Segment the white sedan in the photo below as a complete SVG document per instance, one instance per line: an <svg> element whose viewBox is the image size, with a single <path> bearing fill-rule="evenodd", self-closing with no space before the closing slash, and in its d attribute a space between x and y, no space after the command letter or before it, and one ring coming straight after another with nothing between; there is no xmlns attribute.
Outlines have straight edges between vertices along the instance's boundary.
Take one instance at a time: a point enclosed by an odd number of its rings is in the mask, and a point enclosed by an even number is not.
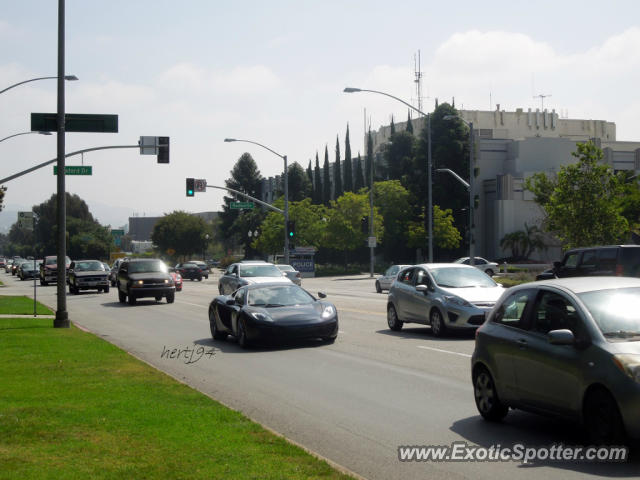
<svg viewBox="0 0 640 480"><path fill-rule="evenodd" d="M484 272L490 276L493 276L494 274L499 272L499 267L498 263L489 261L481 257L474 257L474 266ZM468 265L470 264L470 257L462 257L452 263L456 263Z"/></svg>

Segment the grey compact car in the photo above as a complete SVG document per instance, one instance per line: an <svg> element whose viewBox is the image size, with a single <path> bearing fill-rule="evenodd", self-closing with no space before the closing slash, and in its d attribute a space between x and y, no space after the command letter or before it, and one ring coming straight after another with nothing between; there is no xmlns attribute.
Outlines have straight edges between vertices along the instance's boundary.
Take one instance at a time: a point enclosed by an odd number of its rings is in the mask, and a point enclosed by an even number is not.
<svg viewBox="0 0 640 480"><path fill-rule="evenodd" d="M257 283L270 283L274 282L287 283L291 283L291 280L273 264L262 261L245 261L229 265L219 280L218 285L220 295L229 295L242 286Z"/></svg>
<svg viewBox="0 0 640 480"><path fill-rule="evenodd" d="M404 323L418 323L430 325L434 336L443 336L448 329L465 330L475 329L484 322L486 313L492 309L500 295L504 292L504 288L483 272L471 266L452 263L433 263L417 265L401 270L389 291L387 305L387 320L389 328L393 330L400 330Z"/></svg>
<svg viewBox="0 0 640 480"><path fill-rule="evenodd" d="M382 293L383 290L389 290L392 284L400 270L404 268L411 266L409 265L392 265L386 270L384 274L376 279L375 286L377 293Z"/></svg>
<svg viewBox="0 0 640 480"><path fill-rule="evenodd" d="M507 415L509 407L558 416L577 421L585 426L593 444L621 444L627 436L640 439L640 300L640 279L619 277L577 277L539 281L510 288L503 294L483 326L477 330L475 349L472 358L472 378L477 408L485 419L496 421Z"/></svg>

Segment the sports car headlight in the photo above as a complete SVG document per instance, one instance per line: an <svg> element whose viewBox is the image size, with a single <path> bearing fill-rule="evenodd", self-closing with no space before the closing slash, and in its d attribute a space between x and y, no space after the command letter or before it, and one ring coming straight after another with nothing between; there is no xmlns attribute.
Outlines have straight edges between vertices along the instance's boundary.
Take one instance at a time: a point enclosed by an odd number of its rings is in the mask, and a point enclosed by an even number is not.
<svg viewBox="0 0 640 480"><path fill-rule="evenodd" d="M251 314L253 318L259 321L262 321L273 322L273 319L268 315L264 313L256 312L255 312Z"/></svg>
<svg viewBox="0 0 640 480"><path fill-rule="evenodd" d="M627 375L636 382L640 384L640 355L628 354L613 355L613 360L616 365L621 371Z"/></svg>
<svg viewBox="0 0 640 480"><path fill-rule="evenodd" d="M458 306L467 307L471 307L472 305L468 302L462 298L454 295L445 295L444 297L447 302Z"/></svg>
<svg viewBox="0 0 640 480"><path fill-rule="evenodd" d="M326 319L330 318L334 316L336 312L335 307L331 305L326 305L322 313L322 319Z"/></svg>

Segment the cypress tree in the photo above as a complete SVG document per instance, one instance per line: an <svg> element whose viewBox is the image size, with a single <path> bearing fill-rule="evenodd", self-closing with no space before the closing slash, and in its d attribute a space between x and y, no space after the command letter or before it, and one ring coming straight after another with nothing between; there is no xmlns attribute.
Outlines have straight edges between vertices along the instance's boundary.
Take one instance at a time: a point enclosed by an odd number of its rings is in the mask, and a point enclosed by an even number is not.
<svg viewBox="0 0 640 480"><path fill-rule="evenodd" d="M392 114L390 125L390 136L396 133L395 127L393 115Z"/></svg>
<svg viewBox="0 0 640 480"><path fill-rule="evenodd" d="M345 141L345 150L344 173L344 192L354 191L353 182L353 169L352 164L350 143L349 134L349 126L347 123L347 127Z"/></svg>
<svg viewBox="0 0 640 480"><path fill-rule="evenodd" d="M334 168L334 181L335 189L334 196L336 199L343 195L342 178L342 170L340 154L339 140L337 135L336 140L336 147L335 152L336 158Z"/></svg>
<svg viewBox="0 0 640 480"><path fill-rule="evenodd" d="M354 190L356 193L364 187L362 164L360 153L358 153L358 157L355 161L355 169Z"/></svg>
<svg viewBox="0 0 640 480"><path fill-rule="evenodd" d="M328 148L325 144L325 157L323 169L323 190L322 201L325 205L329 205L331 200L331 190L330 169L328 153Z"/></svg>
<svg viewBox="0 0 640 480"><path fill-rule="evenodd" d="M408 117L407 122L406 131L412 134L413 134L414 131L411 120L411 115L409 110L408 112Z"/></svg>
<svg viewBox="0 0 640 480"><path fill-rule="evenodd" d="M366 177L364 180L364 184L371 187L370 182L371 184L372 173L371 169L373 166L373 141L372 137L371 130L369 130L367 138L367 147L366 158L365 173Z"/></svg>
<svg viewBox="0 0 640 480"><path fill-rule="evenodd" d="M312 202L315 197L315 189L313 183L314 178L313 177L312 163L310 158L306 173L310 183L311 183L311 196Z"/></svg>
<svg viewBox="0 0 640 480"><path fill-rule="evenodd" d="M322 185L320 169L319 165L319 161L318 152L316 152L316 158L314 174L315 177L314 182L314 192L313 203L318 204L322 204Z"/></svg>

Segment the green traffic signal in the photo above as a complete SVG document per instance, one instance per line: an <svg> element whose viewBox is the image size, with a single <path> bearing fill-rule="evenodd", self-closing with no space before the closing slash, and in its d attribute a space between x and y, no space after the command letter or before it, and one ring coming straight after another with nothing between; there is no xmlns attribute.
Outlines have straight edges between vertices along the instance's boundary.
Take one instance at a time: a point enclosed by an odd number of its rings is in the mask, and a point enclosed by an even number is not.
<svg viewBox="0 0 640 480"><path fill-rule="evenodd" d="M195 183L195 179L193 178L186 178L186 196L189 197L193 197L194 195Z"/></svg>

